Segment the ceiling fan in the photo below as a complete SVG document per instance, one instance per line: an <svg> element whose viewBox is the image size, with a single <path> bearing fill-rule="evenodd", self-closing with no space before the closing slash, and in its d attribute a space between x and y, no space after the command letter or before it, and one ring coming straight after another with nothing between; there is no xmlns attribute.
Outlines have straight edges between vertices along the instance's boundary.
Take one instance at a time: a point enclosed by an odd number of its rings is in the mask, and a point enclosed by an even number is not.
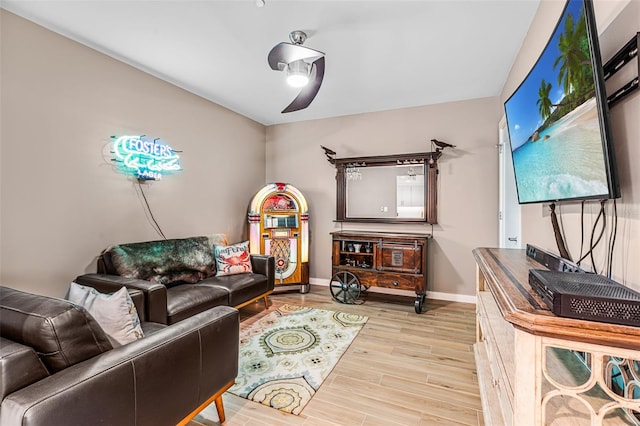
<svg viewBox="0 0 640 426"><path fill-rule="evenodd" d="M292 31L289 36L292 43L282 42L273 47L268 56L268 63L273 70L284 71L287 73L287 82L294 87L303 87L298 95L281 113L286 113L300 110L308 107L316 96L322 83L325 67L325 53L302 46L307 37L306 33L299 31Z"/></svg>

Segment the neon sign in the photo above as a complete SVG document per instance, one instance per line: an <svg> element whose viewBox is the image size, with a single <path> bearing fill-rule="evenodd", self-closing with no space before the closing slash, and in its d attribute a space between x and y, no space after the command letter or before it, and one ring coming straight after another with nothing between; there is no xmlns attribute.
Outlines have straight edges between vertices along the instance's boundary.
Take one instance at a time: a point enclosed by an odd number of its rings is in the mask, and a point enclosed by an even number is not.
<svg viewBox="0 0 640 426"><path fill-rule="evenodd" d="M169 145L159 139L150 139L144 136L113 136L113 149L117 166L123 173L132 175L139 179L146 180L160 180L163 175L175 173L182 170L179 157Z"/></svg>

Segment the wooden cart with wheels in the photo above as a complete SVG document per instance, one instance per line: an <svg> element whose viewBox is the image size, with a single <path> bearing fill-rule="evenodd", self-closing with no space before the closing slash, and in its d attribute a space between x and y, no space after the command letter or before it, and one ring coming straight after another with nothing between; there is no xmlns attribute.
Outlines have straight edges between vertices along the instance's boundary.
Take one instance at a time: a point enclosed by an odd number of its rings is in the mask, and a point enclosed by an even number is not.
<svg viewBox="0 0 640 426"><path fill-rule="evenodd" d="M332 275L330 289L333 299L341 303L355 304L361 293L370 287L379 287L409 290L415 291L416 295L414 306L416 314L424 312L427 286L427 263L428 241L432 238L430 234L342 231L332 233Z"/></svg>

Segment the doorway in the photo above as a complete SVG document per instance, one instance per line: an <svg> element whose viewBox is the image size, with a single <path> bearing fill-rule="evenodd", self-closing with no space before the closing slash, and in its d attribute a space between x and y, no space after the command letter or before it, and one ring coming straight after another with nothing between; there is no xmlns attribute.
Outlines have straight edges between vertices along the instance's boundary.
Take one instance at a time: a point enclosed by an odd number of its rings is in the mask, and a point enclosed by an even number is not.
<svg viewBox="0 0 640 426"><path fill-rule="evenodd" d="M520 206L518 202L516 185L514 173L508 132L506 119L504 115L499 124L499 234L499 248L522 248L521 237L521 217Z"/></svg>

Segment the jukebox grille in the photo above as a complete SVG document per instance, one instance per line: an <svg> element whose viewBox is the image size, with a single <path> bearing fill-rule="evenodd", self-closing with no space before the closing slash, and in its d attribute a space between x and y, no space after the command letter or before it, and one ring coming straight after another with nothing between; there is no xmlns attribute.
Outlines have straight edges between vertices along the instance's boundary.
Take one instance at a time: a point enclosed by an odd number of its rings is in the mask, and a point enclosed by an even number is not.
<svg viewBox="0 0 640 426"><path fill-rule="evenodd" d="M271 244L271 255L274 256L275 262L275 272L281 274L289 268L290 248L290 243L289 239L272 239Z"/></svg>

